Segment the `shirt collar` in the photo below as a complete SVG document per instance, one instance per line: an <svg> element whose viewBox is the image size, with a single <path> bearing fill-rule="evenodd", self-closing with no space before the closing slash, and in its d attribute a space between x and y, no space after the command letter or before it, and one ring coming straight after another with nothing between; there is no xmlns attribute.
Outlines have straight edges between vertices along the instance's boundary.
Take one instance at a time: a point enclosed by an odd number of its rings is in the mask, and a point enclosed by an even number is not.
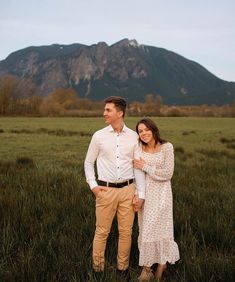
<svg viewBox="0 0 235 282"><path fill-rule="evenodd" d="M107 128L109 132L114 132L114 130L112 126L110 124ZM127 128L128 127L124 124L123 128L121 132L126 132Z"/></svg>

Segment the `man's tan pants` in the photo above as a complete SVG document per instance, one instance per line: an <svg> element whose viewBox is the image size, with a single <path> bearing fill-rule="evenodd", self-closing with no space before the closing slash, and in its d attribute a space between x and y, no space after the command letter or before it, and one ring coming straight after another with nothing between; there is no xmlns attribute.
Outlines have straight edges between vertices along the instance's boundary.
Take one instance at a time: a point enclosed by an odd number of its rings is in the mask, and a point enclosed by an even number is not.
<svg viewBox="0 0 235 282"><path fill-rule="evenodd" d="M94 239L93 244L93 267L95 271L103 271L105 262L105 251L107 239L110 231L115 214L117 213L117 217L119 234L118 247L117 264L117 268L121 270L126 270L129 266L129 259L130 255L131 243L132 230L134 218L134 211L133 207L132 202L134 196L135 188L135 184L131 184L122 188L110 188L106 191L100 191L96 199L96 227Z"/></svg>

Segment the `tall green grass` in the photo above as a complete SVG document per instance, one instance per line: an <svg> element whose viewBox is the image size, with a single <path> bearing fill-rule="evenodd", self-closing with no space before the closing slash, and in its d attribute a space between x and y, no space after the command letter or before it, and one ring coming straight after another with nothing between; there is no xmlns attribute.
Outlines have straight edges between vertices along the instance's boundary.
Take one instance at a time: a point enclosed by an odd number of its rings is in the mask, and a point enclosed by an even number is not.
<svg viewBox="0 0 235 282"><path fill-rule="evenodd" d="M83 169L83 162L92 132L104 126L103 119L53 118L33 118L29 119L4 118L0 120L0 261L0 281L95 281L92 275L91 258L92 243L95 226L95 201L85 181ZM174 216L175 238L179 246L181 258L179 262L168 268L166 281L235 281L234 267L235 263L234 244L234 236L235 162L234 140L235 130L234 119L171 118L156 118L163 138L169 139L175 146L175 172L172 181L174 200ZM115 270L117 246L117 225L115 220L107 243L107 266L103 281L116 281ZM138 266L138 249L137 245L138 227L135 219L130 269L133 282L137 279L140 270ZM127 124L134 129L137 118L127 118Z"/></svg>

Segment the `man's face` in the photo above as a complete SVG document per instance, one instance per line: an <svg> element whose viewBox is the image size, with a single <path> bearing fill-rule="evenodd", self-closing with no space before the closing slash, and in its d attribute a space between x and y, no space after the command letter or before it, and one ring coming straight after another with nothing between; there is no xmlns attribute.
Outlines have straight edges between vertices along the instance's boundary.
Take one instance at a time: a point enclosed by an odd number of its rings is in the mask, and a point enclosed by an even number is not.
<svg viewBox="0 0 235 282"><path fill-rule="evenodd" d="M118 110L115 106L115 104L113 103L106 103L105 106L103 115L105 119L105 122L109 124L112 124L119 120L121 117L122 119L123 112Z"/></svg>

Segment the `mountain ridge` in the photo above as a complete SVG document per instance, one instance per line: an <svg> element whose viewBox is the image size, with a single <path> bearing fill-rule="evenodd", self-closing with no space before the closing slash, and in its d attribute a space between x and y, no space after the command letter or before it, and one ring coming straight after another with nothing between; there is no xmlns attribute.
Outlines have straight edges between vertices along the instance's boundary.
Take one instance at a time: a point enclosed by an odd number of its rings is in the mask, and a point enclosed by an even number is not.
<svg viewBox="0 0 235 282"><path fill-rule="evenodd" d="M68 45L58 44L39 46L32 46L13 52L4 60L0 61L0 76L7 74L11 74L15 75L21 79L29 78L35 83L38 88L40 95L46 96L57 88L68 87L74 88L78 93L79 97L100 100L110 95L118 95L126 97L130 101L144 101L145 95L150 94L159 95L163 98L163 102L167 104L223 104L230 103L235 100L235 82L228 82L217 77L201 65L178 54L169 50L162 48L140 44L134 39L123 39L109 46L106 42L100 42L89 46L84 44L76 43Z"/></svg>

